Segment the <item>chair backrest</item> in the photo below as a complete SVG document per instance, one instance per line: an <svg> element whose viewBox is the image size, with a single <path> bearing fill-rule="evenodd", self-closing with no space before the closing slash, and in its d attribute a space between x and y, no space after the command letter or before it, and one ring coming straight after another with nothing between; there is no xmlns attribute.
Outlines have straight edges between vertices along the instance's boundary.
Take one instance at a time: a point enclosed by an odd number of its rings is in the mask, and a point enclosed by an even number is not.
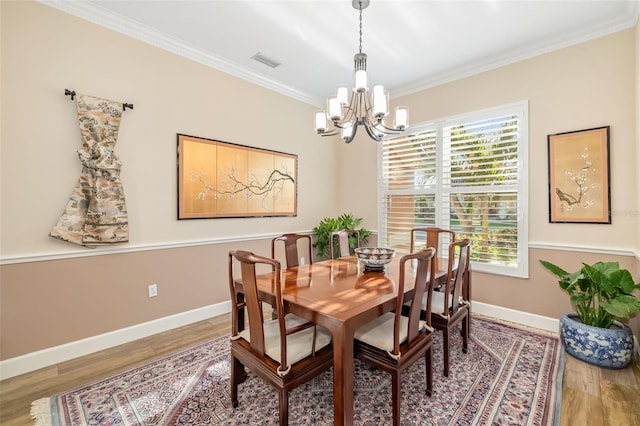
<svg viewBox="0 0 640 426"><path fill-rule="evenodd" d="M417 249L416 237L422 233L426 233L425 247L432 247L436 249L436 256L438 256L440 246L444 244L449 245L456 240L456 236L455 232L447 229L432 227L428 227L424 228L415 228L411 229L411 238L410 253Z"/></svg>
<svg viewBox="0 0 640 426"><path fill-rule="evenodd" d="M349 230L343 229L341 230L333 231L330 235L330 257L333 259L335 255L334 252L334 240L336 236L338 238L339 248L339 257L350 256L349 236L354 235L356 243L355 247L357 248L360 247L360 242L359 231L355 230Z"/></svg>
<svg viewBox="0 0 640 426"><path fill-rule="evenodd" d="M424 233L426 235L424 248L432 247L436 249L435 258L435 265L436 269L440 269L438 263L443 251L444 253L448 253L447 249L451 243L455 241L456 237L455 232L450 230L436 227L427 227L425 228L413 228L411 231L411 239L410 252L414 252L414 250L420 250L416 241L416 238Z"/></svg>
<svg viewBox="0 0 640 426"><path fill-rule="evenodd" d="M428 248L419 252L407 254L401 258L399 268L398 295L396 303L394 331L394 356L400 354L400 317L404 313L408 318L407 341L409 345L420 334L420 320L425 321L427 326L430 327L431 321L431 308L432 296L434 285L434 278L436 274L435 263L435 249ZM403 313L405 286L405 279L406 271L408 266L415 270L414 290L409 305L408 316L406 309ZM417 264L414 269L413 263L414 259ZM427 314L422 315L423 311Z"/></svg>
<svg viewBox="0 0 640 426"><path fill-rule="evenodd" d="M448 270L445 284L444 293L446 300L445 307L451 314L456 312L461 305L460 301L468 301L469 297L469 275L470 253L470 239L463 239L450 244L449 249Z"/></svg>
<svg viewBox="0 0 640 426"><path fill-rule="evenodd" d="M265 347L264 321L262 307L257 287L256 272L256 264L270 265L274 271L273 276L273 292L275 299L274 306L279 324L281 349L281 355L280 366L287 366L286 353L286 339L285 314L281 294L281 265L277 260L266 258L247 251L235 250L229 252L229 286L232 304L232 339L237 338L240 331L236 313L241 309L246 308L249 323L250 345L253 352L266 358ZM239 262L242 287L240 292L234 274L234 260ZM244 300L238 297L239 293L244 295Z"/></svg>
<svg viewBox="0 0 640 426"><path fill-rule="evenodd" d="M276 260L276 244L278 241L282 241L284 245L286 268L294 267L300 265L300 258L298 248L298 242L304 239L307 246L305 262L311 265L312 261L312 241L310 235L288 233L272 239L271 246L271 257Z"/></svg>

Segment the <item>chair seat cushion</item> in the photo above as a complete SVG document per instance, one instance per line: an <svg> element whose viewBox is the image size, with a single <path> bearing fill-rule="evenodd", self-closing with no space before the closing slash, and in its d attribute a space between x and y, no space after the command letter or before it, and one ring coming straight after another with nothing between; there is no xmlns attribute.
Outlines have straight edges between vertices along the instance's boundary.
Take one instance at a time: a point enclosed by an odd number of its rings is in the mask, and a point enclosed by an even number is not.
<svg viewBox="0 0 640 426"><path fill-rule="evenodd" d="M444 292L440 291L433 291L432 294L431 310L432 314L442 315L440 316L446 315L445 304L445 296ZM426 293L421 304L425 305L427 301L427 296ZM406 302L404 306L410 306L410 302Z"/></svg>
<svg viewBox="0 0 640 426"><path fill-rule="evenodd" d="M313 338L314 328L310 327L301 331L291 334L287 336L287 362L291 365L311 355L313 347ZM265 353L276 362L280 362L281 358L280 333L278 319L274 319L264 322ZM316 324L316 343L315 350L317 351L326 346L331 342L331 333L325 328ZM308 321L293 314L287 314L285 318L286 329L308 322ZM250 333L248 328L239 333L240 337L250 342Z"/></svg>
<svg viewBox="0 0 640 426"><path fill-rule="evenodd" d="M442 315L449 311L445 306L449 306L449 300L451 296L445 298L445 292L435 291L433 293L431 305L432 313Z"/></svg>
<svg viewBox="0 0 640 426"><path fill-rule="evenodd" d="M355 339L367 344L389 352L393 352L394 346L394 330L395 314L389 312L364 325L357 330L355 334ZM407 339L408 318L404 316L400 316L400 321L399 338L401 344ZM423 329L426 323L420 320L419 328Z"/></svg>
<svg viewBox="0 0 640 426"><path fill-rule="evenodd" d="M452 295L449 295L449 297L445 297L445 293L443 292L434 291L432 299L432 313L437 314L442 316L446 316L449 311L449 306L451 306L452 300L451 302ZM460 296L459 305L460 306L466 305L464 301Z"/></svg>

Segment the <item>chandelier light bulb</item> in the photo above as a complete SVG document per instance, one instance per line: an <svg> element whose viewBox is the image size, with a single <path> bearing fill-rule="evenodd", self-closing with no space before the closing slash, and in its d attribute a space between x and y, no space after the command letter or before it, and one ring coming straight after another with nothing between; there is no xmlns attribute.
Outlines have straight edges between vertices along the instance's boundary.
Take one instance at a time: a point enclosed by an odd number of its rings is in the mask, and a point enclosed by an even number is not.
<svg viewBox="0 0 640 426"><path fill-rule="evenodd" d="M366 70L359 70L355 72L355 90L358 92L363 92L367 90L367 79Z"/></svg>
<svg viewBox="0 0 640 426"><path fill-rule="evenodd" d="M406 107L402 106L398 106L395 110L395 128L399 130L404 130L407 128L408 124L408 110Z"/></svg>
<svg viewBox="0 0 640 426"><path fill-rule="evenodd" d="M326 131L327 125L326 115L324 111L318 111L320 112L316 112L315 119L315 128L317 133L321 133L325 131Z"/></svg>
<svg viewBox="0 0 640 426"><path fill-rule="evenodd" d="M341 105L345 106L349 104L349 89L345 86L339 86L337 90L337 97Z"/></svg>
<svg viewBox="0 0 640 426"><path fill-rule="evenodd" d="M329 118L332 120L339 120L342 116L342 110L340 102L338 98L334 97L329 99Z"/></svg>
<svg viewBox="0 0 640 426"><path fill-rule="evenodd" d="M353 131L353 127L351 123L347 123L347 124L342 130L342 137L344 140L348 140L352 139L353 135L352 136Z"/></svg>
<svg viewBox="0 0 640 426"><path fill-rule="evenodd" d="M380 119L388 114L388 96L384 89L383 85L377 85L373 87L373 115L378 119Z"/></svg>

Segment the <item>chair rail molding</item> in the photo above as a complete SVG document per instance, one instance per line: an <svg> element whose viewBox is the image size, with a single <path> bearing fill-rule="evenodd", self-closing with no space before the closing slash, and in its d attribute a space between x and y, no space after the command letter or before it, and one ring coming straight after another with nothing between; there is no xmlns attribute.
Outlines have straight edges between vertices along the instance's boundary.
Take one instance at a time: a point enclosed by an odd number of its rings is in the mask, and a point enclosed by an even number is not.
<svg viewBox="0 0 640 426"><path fill-rule="evenodd" d="M0 255L0 266L4 265L85 257L146 251L191 247L267 239L271 239L283 233L271 233L267 234L240 236L190 241L171 242L152 244L128 245L119 247L101 248L83 251L67 251L44 253L25 254L5 256ZM538 249L583 252L635 257L640 262L640 249L629 248L625 249L610 247L603 247L568 245L540 242L533 242L528 245L528 249ZM313 235L313 230L285 232ZM377 235L378 231L372 231L372 235Z"/></svg>
<svg viewBox="0 0 640 426"><path fill-rule="evenodd" d="M636 248L621 248L611 247L575 245L570 245L553 243L537 242L530 242L528 246L529 249L535 249L554 250L567 251L591 253L603 254L621 256L630 256L640 260L640 249Z"/></svg>
<svg viewBox="0 0 640 426"><path fill-rule="evenodd" d="M79 251L67 251L44 253L25 254L21 255L0 257L0 265L54 260L106 255L169 249L221 244L243 242L243 241L268 240L280 235L282 233L265 234L227 237L199 240L161 243L153 244L125 245L117 247L102 248L102 247L90 250ZM286 231L293 233L314 235L312 231L307 230L305 231Z"/></svg>

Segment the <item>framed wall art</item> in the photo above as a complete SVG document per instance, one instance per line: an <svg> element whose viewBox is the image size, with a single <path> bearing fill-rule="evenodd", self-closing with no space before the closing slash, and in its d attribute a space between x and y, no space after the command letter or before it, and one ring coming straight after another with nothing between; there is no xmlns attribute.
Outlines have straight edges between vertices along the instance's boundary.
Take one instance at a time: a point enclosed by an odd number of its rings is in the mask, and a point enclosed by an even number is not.
<svg viewBox="0 0 640 426"><path fill-rule="evenodd" d="M548 135L549 187L549 223L586 223L611 224L610 191L609 147L610 127L595 128Z"/></svg>
<svg viewBox="0 0 640 426"><path fill-rule="evenodd" d="M297 155L290 154L186 135L178 133L178 219L215 218L281 216L297 216Z"/></svg>

